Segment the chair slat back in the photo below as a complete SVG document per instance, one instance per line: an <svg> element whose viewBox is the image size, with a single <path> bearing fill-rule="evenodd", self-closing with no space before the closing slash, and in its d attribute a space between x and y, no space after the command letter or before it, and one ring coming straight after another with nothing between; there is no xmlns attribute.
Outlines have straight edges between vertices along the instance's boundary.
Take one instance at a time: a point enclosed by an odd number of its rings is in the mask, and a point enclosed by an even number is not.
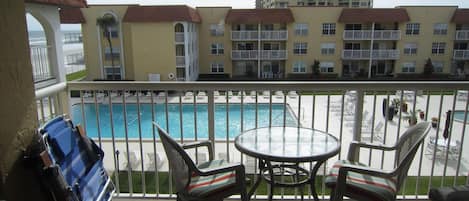
<svg viewBox="0 0 469 201"><path fill-rule="evenodd" d="M419 147L423 142L427 134L430 130L430 123L426 122L421 122L416 125L409 128L405 132L399 139L396 145L397 147L395 155L396 162L396 166L394 171L397 172L397 187L399 188L406 176L412 162Z"/></svg>
<svg viewBox="0 0 469 201"><path fill-rule="evenodd" d="M184 150L176 141L171 138L169 134L158 125L154 123L158 130L159 135L168 159L170 168L172 172L172 178L176 188L176 191L179 192L185 191L186 188L190 181L191 175L196 166Z"/></svg>

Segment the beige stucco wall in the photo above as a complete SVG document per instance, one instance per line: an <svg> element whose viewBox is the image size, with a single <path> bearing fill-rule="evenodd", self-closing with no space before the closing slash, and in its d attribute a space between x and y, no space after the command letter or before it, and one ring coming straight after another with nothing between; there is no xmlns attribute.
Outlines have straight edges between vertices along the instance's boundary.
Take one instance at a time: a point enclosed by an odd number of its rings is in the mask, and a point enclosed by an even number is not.
<svg viewBox="0 0 469 201"><path fill-rule="evenodd" d="M307 73L311 73L311 69L310 67L313 63L315 59L321 62L322 61L334 62L334 73L341 73L342 71L341 53L343 48L343 41L342 39L344 24L337 22L343 8L337 7L290 7L296 22L288 24L288 39L287 43L288 59L286 62L286 73L292 73L294 61L305 61ZM307 42L307 55L297 55L293 54L294 42ZM335 43L335 55L321 55L321 43ZM322 23L336 23L336 31L335 35L322 35ZM299 36L295 35L295 23L304 23L308 24L308 36Z"/></svg>
<svg viewBox="0 0 469 201"><path fill-rule="evenodd" d="M37 128L37 110L34 101L34 87L32 75L32 66L30 60L28 38L26 29L25 6L24 1L10 0L0 1L0 23L2 27L0 33L0 37L3 39L0 48L0 93L4 95L0 102L0 200L45 200L40 192L39 184L31 169L26 167L23 161L23 152L29 144L33 141L33 137Z"/></svg>
<svg viewBox="0 0 469 201"><path fill-rule="evenodd" d="M100 46L103 50L107 45L106 40L101 33L98 28L96 24L96 19L102 16L106 13L112 13L116 15L120 23L119 27L123 27L121 23L126 11L128 5L121 5L117 6L111 5L93 5L86 8L82 8L81 10L85 19L86 23L82 24L83 42L84 53L85 59L85 64L87 68L87 80L100 79L102 78L102 63L104 60L99 57L104 57L104 55L98 51L100 51ZM118 39L112 39L113 47L117 47L120 46L120 38ZM119 35L125 43L125 35L119 33ZM128 63L125 60L124 67L126 71L125 75L127 75L127 71L126 67ZM121 46L121 50L125 55L125 50ZM127 79L132 79L131 74L129 77L124 77ZM126 32L123 28L122 32Z"/></svg>
<svg viewBox="0 0 469 201"><path fill-rule="evenodd" d="M223 61L225 73L231 74L233 66L232 67L231 54L232 45L231 36L231 25L224 22L226 15L230 8L228 7L198 7L197 10L202 19L202 21L199 26L199 57L200 74L207 74L211 71L210 67L212 62L217 61ZM211 36L210 31L210 24L225 24L224 35L222 36ZM212 43L223 43L224 47L224 55L211 55L210 48Z"/></svg>
<svg viewBox="0 0 469 201"><path fill-rule="evenodd" d="M401 40L397 42L397 49L401 51L401 56L396 65L395 72L400 73L402 72L402 62L407 62L416 61L416 73L420 73L423 72L423 68L427 59L430 58L435 61L444 61L444 66L443 73L450 73L453 51L455 32L456 25L450 21L457 7L440 7L424 6L414 7L410 7L404 7L409 15L410 19L410 23L420 23L420 35L406 35L405 32L407 23L400 23L399 28L401 31ZM433 27L435 23L448 23L448 31L447 35L433 35ZM446 42L445 54L441 55L435 55L431 53L433 42ZM417 55L407 56L403 54L403 50L406 43L417 43L418 50L417 51Z"/></svg>
<svg viewBox="0 0 469 201"><path fill-rule="evenodd" d="M162 22L160 23L126 23L131 33L127 39L129 43L126 43L126 52L127 56L132 57L131 61L133 65L129 69L133 69L134 80L148 80L148 74L153 73L160 74L161 81L167 81L169 72L176 74L176 62L174 24L173 22Z"/></svg>

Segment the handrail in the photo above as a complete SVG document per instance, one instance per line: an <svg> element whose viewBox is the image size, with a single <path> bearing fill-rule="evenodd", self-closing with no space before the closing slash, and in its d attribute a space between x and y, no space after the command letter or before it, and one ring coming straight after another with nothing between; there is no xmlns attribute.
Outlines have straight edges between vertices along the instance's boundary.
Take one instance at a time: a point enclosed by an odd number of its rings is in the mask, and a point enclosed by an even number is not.
<svg viewBox="0 0 469 201"><path fill-rule="evenodd" d="M35 95L36 99L38 99L53 95L59 92L64 91L67 89L67 84L66 82L63 82L56 84L40 89L39 89L35 91Z"/></svg>

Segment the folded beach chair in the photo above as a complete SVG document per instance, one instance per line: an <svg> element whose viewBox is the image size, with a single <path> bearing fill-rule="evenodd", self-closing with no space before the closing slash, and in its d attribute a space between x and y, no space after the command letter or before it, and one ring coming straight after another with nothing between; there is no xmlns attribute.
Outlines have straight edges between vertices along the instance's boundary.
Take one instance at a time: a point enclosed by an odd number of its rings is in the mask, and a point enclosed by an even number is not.
<svg viewBox="0 0 469 201"><path fill-rule="evenodd" d="M42 177L52 193L55 200L66 201L96 201L111 200L115 189L114 185L104 169L103 162L104 153L94 142L92 139L88 138L80 126L74 127L71 121L66 119L62 115L46 123L40 130L41 138L46 150L40 153L40 157L42 160Z"/></svg>

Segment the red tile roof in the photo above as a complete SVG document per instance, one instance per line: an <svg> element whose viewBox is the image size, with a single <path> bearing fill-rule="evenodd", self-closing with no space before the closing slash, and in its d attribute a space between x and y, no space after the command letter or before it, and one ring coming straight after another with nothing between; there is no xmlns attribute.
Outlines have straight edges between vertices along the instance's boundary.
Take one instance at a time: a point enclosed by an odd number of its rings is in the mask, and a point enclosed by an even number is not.
<svg viewBox="0 0 469 201"><path fill-rule="evenodd" d="M225 19L226 23L289 23L294 22L294 18L292 13L290 9L230 9Z"/></svg>
<svg viewBox="0 0 469 201"><path fill-rule="evenodd" d="M193 8L183 5L177 5L173 6L132 6L128 8L124 17L123 22L164 22L183 21L187 21L191 22L200 23L201 22L201 18L197 11Z"/></svg>
<svg viewBox="0 0 469 201"><path fill-rule="evenodd" d="M54 5L64 7L86 7L87 5L86 0L23 0L27 3L34 3L43 4Z"/></svg>
<svg viewBox="0 0 469 201"><path fill-rule="evenodd" d="M86 22L80 8L61 8L59 11L60 16L60 20L61 24L81 24Z"/></svg>
<svg viewBox="0 0 469 201"><path fill-rule="evenodd" d="M452 18L452 22L456 23L457 24L469 24L469 9L457 9L454 14Z"/></svg>
<svg viewBox="0 0 469 201"><path fill-rule="evenodd" d="M364 23L371 23L373 22L380 23L405 22L410 21L407 11L403 8L382 9L360 8L344 8L339 18L339 22L346 23L355 23L359 22Z"/></svg>

